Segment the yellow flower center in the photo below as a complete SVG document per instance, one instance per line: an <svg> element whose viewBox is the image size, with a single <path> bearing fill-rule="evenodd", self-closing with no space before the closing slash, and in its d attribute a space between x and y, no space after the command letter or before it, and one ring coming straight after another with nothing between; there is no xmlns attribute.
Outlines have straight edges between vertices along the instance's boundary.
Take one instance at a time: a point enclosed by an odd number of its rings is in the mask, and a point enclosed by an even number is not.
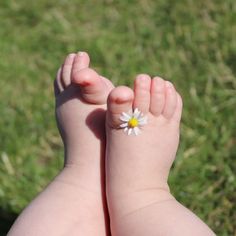
<svg viewBox="0 0 236 236"><path fill-rule="evenodd" d="M137 127L138 125L138 120L135 118L131 118L128 123L128 126L131 128Z"/></svg>

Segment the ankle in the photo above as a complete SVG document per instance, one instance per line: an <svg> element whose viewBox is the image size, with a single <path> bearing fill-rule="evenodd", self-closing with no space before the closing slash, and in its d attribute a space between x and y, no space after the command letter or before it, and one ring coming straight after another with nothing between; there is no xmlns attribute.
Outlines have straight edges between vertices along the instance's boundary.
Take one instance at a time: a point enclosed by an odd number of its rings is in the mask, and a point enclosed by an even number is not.
<svg viewBox="0 0 236 236"><path fill-rule="evenodd" d="M80 166L72 164L73 165L68 164L70 165L65 165L64 167L59 174L55 177L54 181L67 187L73 190L74 194L79 193L79 194L83 193L89 195L87 196L91 195L91 198L97 199L101 199L102 192L101 189L103 188L102 183L97 185L98 179L102 179L102 177L100 173L90 173L90 176L87 171Z"/></svg>
<svg viewBox="0 0 236 236"><path fill-rule="evenodd" d="M119 218L128 215L133 212L137 211L140 209L145 208L152 205L161 203L167 201L175 200L175 199L170 192L168 184L163 185L165 184L152 188L141 189L130 192L115 195L111 194L111 197L108 193L108 198L109 206L111 213L117 213L112 217L118 217Z"/></svg>

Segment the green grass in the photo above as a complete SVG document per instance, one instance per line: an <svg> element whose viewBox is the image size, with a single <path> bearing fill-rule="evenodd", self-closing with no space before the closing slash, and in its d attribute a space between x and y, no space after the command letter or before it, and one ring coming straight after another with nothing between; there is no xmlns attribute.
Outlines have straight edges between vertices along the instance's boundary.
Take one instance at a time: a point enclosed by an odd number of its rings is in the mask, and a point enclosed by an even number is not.
<svg viewBox="0 0 236 236"><path fill-rule="evenodd" d="M0 18L1 22L0 33L0 158L0 234L4 235L13 219L21 210L58 172L62 166L63 154L62 144L54 121L54 102L52 84L55 73L66 54L80 50L88 51L92 59L92 66L116 84L132 85L133 77L139 73L148 73L153 76L159 75L173 82L182 95L184 102L184 110L182 124L181 143L176 161L171 172L170 181L171 188L176 198L202 218L219 235L234 235L236 227L236 182L235 178L236 168L236 108L236 25L236 4L234 0L201 0L197 1L187 0L172 1L168 0L152 0L126 1L106 0L100 1L90 0L86 1L44 0L39 1L21 0L1 0L0 5Z"/></svg>

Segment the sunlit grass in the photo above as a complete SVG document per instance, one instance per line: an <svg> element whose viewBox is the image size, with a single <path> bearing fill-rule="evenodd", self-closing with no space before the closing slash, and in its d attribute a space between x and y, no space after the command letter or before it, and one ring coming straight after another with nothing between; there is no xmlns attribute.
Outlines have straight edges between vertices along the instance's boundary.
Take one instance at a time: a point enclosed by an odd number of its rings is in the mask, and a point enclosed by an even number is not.
<svg viewBox="0 0 236 236"><path fill-rule="evenodd" d="M184 98L184 111L182 125L181 143L177 159L172 170L170 180L171 188L178 200L195 212L220 235L232 235L236 226L235 221L236 183L235 178L236 164L235 160L236 152L236 110L236 90L235 67L236 53L235 2L231 0L221 1L204 0L197 1L183 0L179 1L161 0L118 1L112 0L97 1L93 0L83 1L56 1L2 0L0 4L0 17L1 21L0 34L0 91L0 208L5 218L11 213L18 213L58 172L62 166L63 150L54 119L54 102L52 84L55 73L66 54L80 50L88 51L92 59L92 66L115 83L131 85L134 77L137 73L147 73L153 76L159 75L173 82Z"/></svg>

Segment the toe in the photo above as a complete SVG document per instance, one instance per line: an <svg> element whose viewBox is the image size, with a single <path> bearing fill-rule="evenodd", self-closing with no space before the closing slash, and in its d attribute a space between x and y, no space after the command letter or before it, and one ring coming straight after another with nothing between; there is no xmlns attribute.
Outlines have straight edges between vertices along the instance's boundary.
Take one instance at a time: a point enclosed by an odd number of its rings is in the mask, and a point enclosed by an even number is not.
<svg viewBox="0 0 236 236"><path fill-rule="evenodd" d="M72 67L72 80L74 79L76 80L72 82L76 82L77 74L80 70L84 69L89 67L90 60L89 55L85 52L79 52L75 55Z"/></svg>
<svg viewBox="0 0 236 236"><path fill-rule="evenodd" d="M100 77L104 82L108 90L111 91L114 87L113 83L108 79L105 77L100 75Z"/></svg>
<svg viewBox="0 0 236 236"><path fill-rule="evenodd" d="M180 97L179 93L177 93L177 102L176 109L174 113L173 118L175 121L179 123L181 119L182 114L182 110L183 104L181 96Z"/></svg>
<svg viewBox="0 0 236 236"><path fill-rule="evenodd" d="M137 76L134 84L134 98L133 107L134 109L137 108L144 113L146 113L149 111L150 101L150 94L151 80L150 76L143 74L141 74Z"/></svg>
<svg viewBox="0 0 236 236"><path fill-rule="evenodd" d="M56 98L60 93L59 87L58 86L56 78L54 81L54 94Z"/></svg>
<svg viewBox="0 0 236 236"><path fill-rule="evenodd" d="M151 88L151 100L150 111L154 116L158 116L162 114L164 108L165 102L165 83L163 79L159 77L155 77L152 79Z"/></svg>
<svg viewBox="0 0 236 236"><path fill-rule="evenodd" d="M109 93L112 88L108 88L108 87L104 80L97 72L92 69L88 68L83 69L79 70L81 71L77 71L72 80L75 84L79 85L81 91L81 95L86 102L96 104L105 104Z"/></svg>
<svg viewBox="0 0 236 236"><path fill-rule="evenodd" d="M70 54L69 54L65 60L65 61L62 67L62 73L61 71L62 78L62 82L64 86L65 87L69 86L71 83L71 75L72 65L76 56L76 54L74 53Z"/></svg>
<svg viewBox="0 0 236 236"><path fill-rule="evenodd" d="M163 116L168 119L171 119L174 114L176 108L177 102L177 94L175 89L172 83L168 81L165 81L165 103L163 111Z"/></svg>
<svg viewBox="0 0 236 236"><path fill-rule="evenodd" d="M112 88L108 88L107 84L108 82L105 83L104 79L99 76L96 71L92 70L93 69L88 68L90 60L89 55L85 52L80 52L75 56L74 61L72 67L72 73L71 78L73 83L79 85L79 86L81 90L81 95L86 102L94 104L105 104L109 93Z"/></svg>
<svg viewBox="0 0 236 236"><path fill-rule="evenodd" d="M57 72L56 77L54 81L54 92L55 96L58 96L64 89L62 82L61 73L62 69L61 71L61 67L60 67Z"/></svg>
<svg viewBox="0 0 236 236"><path fill-rule="evenodd" d="M108 98L107 107L108 105L107 117L107 121L109 126L113 128L118 128L121 123L120 117L122 113L123 112L127 112L131 110L133 108L132 107L134 96L133 90L125 86L119 86L112 90L109 95Z"/></svg>

